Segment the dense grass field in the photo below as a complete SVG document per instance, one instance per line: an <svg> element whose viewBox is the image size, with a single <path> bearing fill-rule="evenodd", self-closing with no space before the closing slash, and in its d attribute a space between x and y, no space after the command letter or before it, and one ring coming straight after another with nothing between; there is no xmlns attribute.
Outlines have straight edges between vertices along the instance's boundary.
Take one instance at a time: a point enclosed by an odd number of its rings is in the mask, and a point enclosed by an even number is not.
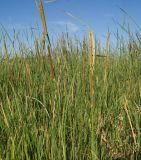
<svg viewBox="0 0 141 160"><path fill-rule="evenodd" d="M80 42L73 40L65 35L59 38L52 50L52 56L55 73L55 79L51 75L49 61L47 54L47 50L43 48L43 43L41 39L35 38L33 47L28 49L28 45L18 39L14 40L16 43L15 48L9 47L9 43L7 43L7 35L1 39L0 78L0 160L78 160L141 160L141 42L139 37L134 37L131 43L125 43L119 39L117 47L113 48L108 46L108 54L106 55L107 49L102 48L98 42L96 42L96 53L94 69L91 77L89 61L89 41L86 39ZM94 94L92 98L90 92L93 86ZM90 84L90 76L92 79L92 87Z"/></svg>

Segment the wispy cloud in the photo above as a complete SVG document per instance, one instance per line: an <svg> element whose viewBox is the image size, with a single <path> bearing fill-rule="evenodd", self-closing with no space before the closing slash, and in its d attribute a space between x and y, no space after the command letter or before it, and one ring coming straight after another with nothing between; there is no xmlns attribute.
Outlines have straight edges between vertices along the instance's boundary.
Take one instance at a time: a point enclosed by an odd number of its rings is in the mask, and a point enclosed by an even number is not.
<svg viewBox="0 0 141 160"><path fill-rule="evenodd" d="M63 28L63 29L66 28L69 30L67 31L73 32L73 33L78 31L79 30L79 26L74 23L70 21L53 21L49 23L51 24L58 25L59 26Z"/></svg>

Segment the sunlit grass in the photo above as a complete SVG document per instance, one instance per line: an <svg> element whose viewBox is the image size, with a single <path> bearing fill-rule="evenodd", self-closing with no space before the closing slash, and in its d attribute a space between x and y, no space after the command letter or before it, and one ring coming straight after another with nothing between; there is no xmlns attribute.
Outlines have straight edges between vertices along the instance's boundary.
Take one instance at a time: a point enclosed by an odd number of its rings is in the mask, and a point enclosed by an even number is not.
<svg viewBox="0 0 141 160"><path fill-rule="evenodd" d="M45 53L41 40L36 38L33 48L29 50L27 46L24 42L20 43L14 48L8 48L6 37L0 42L5 46L1 49L0 76L0 159L11 159L15 160L26 159L50 159L54 160L71 159L135 159L139 160L141 157L140 143L141 143L141 66L141 43L136 39L133 43L131 49L121 43L118 51L107 49L103 52L102 48L98 48L96 42L96 53L95 62L93 78L90 86L89 50L89 42L85 40L76 45L70 38L61 38L58 45L52 49L53 62L56 74L55 79L52 79L48 57ZM91 101L91 93L90 95L91 86L94 86L93 101ZM108 58L105 56L108 51Z"/></svg>

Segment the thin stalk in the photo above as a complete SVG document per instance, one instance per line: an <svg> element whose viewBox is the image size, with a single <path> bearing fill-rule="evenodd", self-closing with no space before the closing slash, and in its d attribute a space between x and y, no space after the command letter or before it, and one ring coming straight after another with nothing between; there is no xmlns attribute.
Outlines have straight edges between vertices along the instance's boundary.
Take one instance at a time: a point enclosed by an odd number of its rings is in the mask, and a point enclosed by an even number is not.
<svg viewBox="0 0 141 160"><path fill-rule="evenodd" d="M94 82L94 78L95 62L95 55L96 57L95 50L95 44L94 35L92 31L90 31L89 34L89 74L90 90L90 99L91 103L90 101L91 105L91 153L92 159L98 159L97 157L95 143L95 130L94 117L95 97Z"/></svg>
<svg viewBox="0 0 141 160"><path fill-rule="evenodd" d="M110 35L111 35L109 31L106 43L106 51L105 64L105 71L104 82L107 83L107 75L109 64L109 47Z"/></svg>
<svg viewBox="0 0 141 160"><path fill-rule="evenodd" d="M135 147L137 143L136 139L136 136L134 132L134 130L131 119L129 114L128 107L128 101L125 97L125 101L124 108L125 112L126 112L129 123L131 129L132 135L134 141Z"/></svg>
<svg viewBox="0 0 141 160"><path fill-rule="evenodd" d="M93 33L91 30L89 33L89 60L90 72L89 77L90 75L89 79L90 77L90 97L93 102L94 99L94 80L93 82L94 76L94 71L95 57L95 45Z"/></svg>
<svg viewBox="0 0 141 160"><path fill-rule="evenodd" d="M43 33L45 38L47 38L48 44L47 49L48 47L48 55L51 69L51 73L53 80L55 78L55 74L53 62L51 54L51 46L50 39L48 34L46 22L45 17L44 10L42 2L42 0L39 0L39 9L40 13L43 26L44 32Z"/></svg>

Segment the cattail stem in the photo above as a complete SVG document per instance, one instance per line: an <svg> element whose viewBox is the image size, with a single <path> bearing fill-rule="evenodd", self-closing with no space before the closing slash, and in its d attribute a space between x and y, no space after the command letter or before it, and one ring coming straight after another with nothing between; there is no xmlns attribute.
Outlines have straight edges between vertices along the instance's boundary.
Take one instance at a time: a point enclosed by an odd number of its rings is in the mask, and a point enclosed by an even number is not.
<svg viewBox="0 0 141 160"><path fill-rule="evenodd" d="M51 69L51 73L53 80L55 77L55 72L53 63L51 53L51 46L50 39L48 34L46 22L45 17L44 10L42 2L42 0L39 0L39 9L40 13L43 26L44 32L43 33L45 38L47 38L48 44L47 48L48 50L48 55Z"/></svg>

